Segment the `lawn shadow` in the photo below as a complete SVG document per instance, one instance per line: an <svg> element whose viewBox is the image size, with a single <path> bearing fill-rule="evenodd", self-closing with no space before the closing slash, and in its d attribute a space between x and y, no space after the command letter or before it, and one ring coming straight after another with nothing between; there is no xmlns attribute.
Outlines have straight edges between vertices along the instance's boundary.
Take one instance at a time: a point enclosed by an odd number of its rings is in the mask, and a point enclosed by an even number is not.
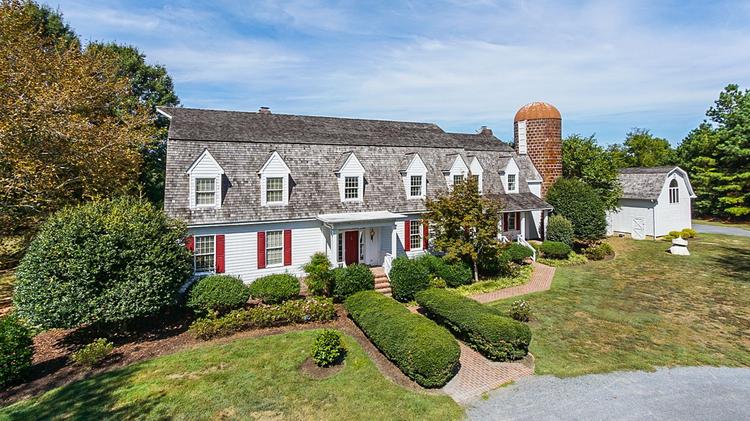
<svg viewBox="0 0 750 421"><path fill-rule="evenodd" d="M710 259L722 266L729 275L736 280L750 283L750 250L745 248L737 247L729 245L721 245L722 252L710 255Z"/></svg>
<svg viewBox="0 0 750 421"><path fill-rule="evenodd" d="M17 407L8 408L6 414L8 420L51 419L74 419L91 420L104 418L109 419L142 419L149 415L162 397L164 392L151 396L146 399L129 400L124 404L117 395L130 387L132 378L137 372L137 367L131 366L77 382L39 397L32 403L23 402Z"/></svg>

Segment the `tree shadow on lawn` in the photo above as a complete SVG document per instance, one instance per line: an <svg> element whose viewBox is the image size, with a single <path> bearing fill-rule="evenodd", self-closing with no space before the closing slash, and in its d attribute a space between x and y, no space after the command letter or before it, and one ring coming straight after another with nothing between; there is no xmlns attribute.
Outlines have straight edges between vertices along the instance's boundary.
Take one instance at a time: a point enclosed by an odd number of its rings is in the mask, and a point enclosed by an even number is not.
<svg viewBox="0 0 750 421"><path fill-rule="evenodd" d="M750 283L750 249L731 245L720 245L721 252L712 254L709 258L723 268L729 276L738 281Z"/></svg>
<svg viewBox="0 0 750 421"><path fill-rule="evenodd" d="M141 419L151 414L154 408L162 397L164 392L150 396L146 399L124 400L127 389L131 384L132 377L138 370L137 366L131 366L93 377L50 392L31 401L21 402L18 406L6 408L5 413L0 415L6 416L11 420L50 419L81 419L85 420L94 419Z"/></svg>

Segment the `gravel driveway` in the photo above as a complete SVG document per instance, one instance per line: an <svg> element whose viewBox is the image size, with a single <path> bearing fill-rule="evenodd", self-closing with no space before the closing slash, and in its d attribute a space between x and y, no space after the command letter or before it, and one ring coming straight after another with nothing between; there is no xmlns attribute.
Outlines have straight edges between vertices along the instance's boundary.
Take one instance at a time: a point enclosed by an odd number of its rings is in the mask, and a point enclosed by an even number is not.
<svg viewBox="0 0 750 421"><path fill-rule="evenodd" d="M731 235L742 236L750 236L750 231L741 228L728 226L722 226L699 224L693 224L693 229L700 233L719 234Z"/></svg>
<svg viewBox="0 0 750 421"><path fill-rule="evenodd" d="M670 369L660 369L655 372L621 372L591 375L562 379L551 376L534 376L521 379L515 384L491 392L488 400L475 400L467 409L468 418L474 420L592 420L615 419L639 420L646 419L671 420L737 420L750 418L750 368L702 367L681 367Z"/></svg>

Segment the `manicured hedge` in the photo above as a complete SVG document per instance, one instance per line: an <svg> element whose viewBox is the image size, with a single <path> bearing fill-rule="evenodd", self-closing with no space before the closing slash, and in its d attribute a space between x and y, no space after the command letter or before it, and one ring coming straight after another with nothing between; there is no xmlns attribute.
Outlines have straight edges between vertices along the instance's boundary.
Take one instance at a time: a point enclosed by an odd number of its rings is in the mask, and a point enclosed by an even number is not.
<svg viewBox="0 0 750 421"><path fill-rule="evenodd" d="M412 300L416 292L426 289L429 285L429 272L415 260L410 259L407 257L403 256L394 260L389 276L393 297L398 300L406 302Z"/></svg>
<svg viewBox="0 0 750 421"><path fill-rule="evenodd" d="M533 251L527 247L521 244L517 243L512 243L511 245L504 249L502 253L506 256L507 259L513 262L520 264L524 263L526 258L532 257Z"/></svg>
<svg viewBox="0 0 750 421"><path fill-rule="evenodd" d="M373 291L366 291L355 294L346 300L345 306L351 317L374 344L410 378L425 387L442 387L455 375L459 367L460 350L457 342L449 332L423 316L412 313L406 308L392 299Z"/></svg>
<svg viewBox="0 0 750 421"><path fill-rule="evenodd" d="M250 290L239 278L228 275L209 275L197 281L190 289L188 294L187 305L197 313L202 314L210 312L215 312L221 314L225 313L229 311L241 308L245 305L250 297Z"/></svg>
<svg viewBox="0 0 750 421"><path fill-rule="evenodd" d="M298 297L300 293L300 283L298 279L292 275L288 274L274 274L259 278L252 282L249 287L251 296L268 304L277 304Z"/></svg>
<svg viewBox="0 0 750 421"><path fill-rule="evenodd" d="M333 276L332 296L337 302L341 302L351 295L361 291L370 290L374 290L374 276L368 266L361 264L356 264L341 268L333 269Z"/></svg>
<svg viewBox="0 0 750 421"><path fill-rule="evenodd" d="M498 315L476 301L447 290L437 289L428 289L417 294L415 298L419 305L426 311L427 315L448 328L461 339L491 360L501 361L519 359L528 354L528 346L531 340L531 332L528 326L512 319Z"/></svg>
<svg viewBox="0 0 750 421"><path fill-rule="evenodd" d="M460 260L451 262L446 261L446 259L430 254L426 254L415 259L418 264L426 269L432 277L440 278L444 280L449 287L456 287L472 283L473 279L473 273L468 264Z"/></svg>
<svg viewBox="0 0 750 421"><path fill-rule="evenodd" d="M552 258L557 259L564 259L568 257L572 250L570 246L563 242L551 241L546 241L541 244L540 250L544 257Z"/></svg>

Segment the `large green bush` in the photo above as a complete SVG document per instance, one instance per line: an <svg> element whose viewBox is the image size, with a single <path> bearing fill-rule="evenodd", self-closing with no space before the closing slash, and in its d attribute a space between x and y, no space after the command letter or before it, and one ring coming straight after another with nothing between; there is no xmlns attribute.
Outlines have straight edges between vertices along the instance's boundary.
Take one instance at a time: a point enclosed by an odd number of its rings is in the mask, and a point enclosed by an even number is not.
<svg viewBox="0 0 750 421"><path fill-rule="evenodd" d="M277 304L298 297L300 293L300 282L295 276L286 273L269 275L257 279L250 284L249 291L252 297L258 299L267 304Z"/></svg>
<svg viewBox="0 0 750 421"><path fill-rule="evenodd" d="M473 280L473 272L469 265L460 260L450 262L445 259L428 253L416 258L416 262L426 270L432 278L439 278L444 280L449 287L457 287L463 285L470 284Z"/></svg>
<svg viewBox="0 0 750 421"><path fill-rule="evenodd" d="M235 309L243 307L247 302L250 297L250 290L239 278L228 275L211 275L200 279L190 288L187 301L187 305L197 313L203 313L212 312L222 314Z"/></svg>
<svg viewBox="0 0 750 421"><path fill-rule="evenodd" d="M452 291L439 289L428 289L415 295L416 300L430 318L447 327L473 348L490 359L499 361L519 359L525 356L528 352L528 346L531 340L531 332L529 327L517 321L499 315L471 298L461 296Z"/></svg>
<svg viewBox="0 0 750 421"><path fill-rule="evenodd" d="M389 275L392 292L393 297L400 301L408 301L412 300L415 293L429 287L430 274L425 268L416 261L403 256L393 260L393 264Z"/></svg>
<svg viewBox="0 0 750 421"><path fill-rule="evenodd" d="M360 291L374 290L374 276L368 266L361 264L355 264L342 268L338 268L333 271L334 284L332 290L332 295L336 301L341 302L350 296Z"/></svg>
<svg viewBox="0 0 750 421"><path fill-rule="evenodd" d="M563 216L572 223L575 239L584 242L596 241L604 237L606 233L606 214L604 204L594 189L582 181L575 179L564 179L560 178L552 185L547 193L545 200L554 206L555 213Z"/></svg>
<svg viewBox="0 0 750 421"><path fill-rule="evenodd" d="M0 318L0 389L21 379L32 363L33 351L33 344L31 332L15 315L7 315Z"/></svg>
<svg viewBox="0 0 750 421"><path fill-rule="evenodd" d="M541 244L540 249L541 252L544 257L556 259L564 259L568 257L572 250L568 244L562 242L550 241L546 241Z"/></svg>
<svg viewBox="0 0 750 421"><path fill-rule="evenodd" d="M502 251L506 259L513 262L518 264L522 264L529 258L533 256L533 251L529 248L521 244L517 243L512 243Z"/></svg>
<svg viewBox="0 0 750 421"><path fill-rule="evenodd" d="M306 274L304 281L307 286L309 293L317 296L321 296L330 294L334 279L333 271L331 268L331 262L325 253L319 252L313 255L310 261L303 268Z"/></svg>
<svg viewBox="0 0 750 421"><path fill-rule="evenodd" d="M568 219L561 215L552 215L549 219L547 226L546 239L550 241L561 242L571 246L573 245L574 235L574 231L572 223Z"/></svg>
<svg viewBox="0 0 750 421"><path fill-rule="evenodd" d="M489 277L500 276L512 276L514 270L510 254L505 253L503 248L493 248L483 253L478 262L478 269L481 275Z"/></svg>
<svg viewBox="0 0 750 421"><path fill-rule="evenodd" d="M398 367L402 372L422 386L431 388L443 386L454 376L459 367L460 350L457 342L449 332L423 316L411 313L407 308L392 299L372 290L355 294L346 300L345 305L351 317L378 349Z"/></svg>
<svg viewBox="0 0 750 421"><path fill-rule="evenodd" d="M244 330L290 324L332 320L337 315L332 299L328 298L313 297L305 300L290 300L278 305L260 306L233 311L222 317L208 317L197 320L191 324L189 330L195 337L206 340L216 337L230 335Z"/></svg>
<svg viewBox="0 0 750 421"><path fill-rule="evenodd" d="M59 211L47 220L30 246L16 273L17 280L13 300L19 316L45 328L68 328L90 323L117 323L136 318L157 314L166 307L177 302L179 288L186 282L192 273L191 254L182 243L186 233L185 225L170 218L147 202L134 199L121 199L97 201Z"/></svg>

